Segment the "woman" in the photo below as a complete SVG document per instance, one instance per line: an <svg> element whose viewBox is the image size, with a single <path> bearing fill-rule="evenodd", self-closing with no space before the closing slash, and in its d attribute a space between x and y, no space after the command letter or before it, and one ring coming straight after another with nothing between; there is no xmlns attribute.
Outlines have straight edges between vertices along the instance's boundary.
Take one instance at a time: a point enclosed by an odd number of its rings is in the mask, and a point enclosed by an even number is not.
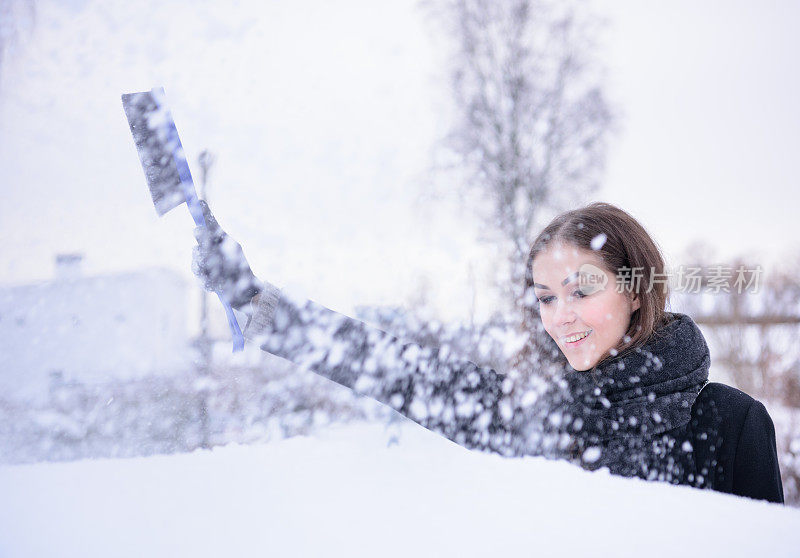
<svg viewBox="0 0 800 558"><path fill-rule="evenodd" d="M527 357L520 364L537 362L527 374L516 367L507 375L451 356L446 348L424 347L402 341L382 331L306 300L293 300L268 283L260 283L252 274L239 245L222 231L203 202L208 228L198 228L193 268L209 290L221 290L233 305L249 315L244 335L268 351L388 405L422 425L466 447L513 455L538 455L569 460L591 470L606 466L612 473L710 489L775 502L784 502L772 422L763 404L735 388L708 381L710 354L702 334L689 316L664 311L668 297L662 256L652 239L633 217L611 204L597 203L557 216L533 242L526 267L527 319L538 319L563 356L554 368Z"/></svg>

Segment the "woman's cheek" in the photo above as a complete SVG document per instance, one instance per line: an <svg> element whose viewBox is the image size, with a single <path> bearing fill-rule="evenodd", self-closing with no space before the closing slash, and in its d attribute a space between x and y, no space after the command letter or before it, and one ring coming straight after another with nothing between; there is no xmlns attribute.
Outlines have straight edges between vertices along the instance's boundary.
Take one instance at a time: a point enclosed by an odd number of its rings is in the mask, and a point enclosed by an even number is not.
<svg viewBox="0 0 800 558"><path fill-rule="evenodd" d="M543 326L549 335L553 336L552 332L553 330L552 310L548 309L544 309L540 312L540 316Z"/></svg>
<svg viewBox="0 0 800 558"><path fill-rule="evenodd" d="M544 328L547 333L551 338L555 339L552 333L551 328L551 322L547 313L547 309L542 305L540 308L540 320Z"/></svg>
<svg viewBox="0 0 800 558"><path fill-rule="evenodd" d="M586 298L581 306L580 316L587 324L595 324L602 323L602 319L607 313L602 300L596 299L590 300Z"/></svg>

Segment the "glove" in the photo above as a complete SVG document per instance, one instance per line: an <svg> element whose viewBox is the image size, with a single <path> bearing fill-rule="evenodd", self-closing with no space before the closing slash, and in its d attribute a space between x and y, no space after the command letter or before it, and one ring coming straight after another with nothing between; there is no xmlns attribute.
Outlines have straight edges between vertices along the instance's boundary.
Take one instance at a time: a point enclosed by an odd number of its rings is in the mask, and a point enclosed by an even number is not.
<svg viewBox="0 0 800 558"><path fill-rule="evenodd" d="M261 291L260 283L251 270L240 245L223 231L212 214L205 200L200 200L206 226L197 226L194 232L198 245L193 248L192 272L203 281L204 287L207 291L218 292L231 307L239 309L250 303L251 299Z"/></svg>

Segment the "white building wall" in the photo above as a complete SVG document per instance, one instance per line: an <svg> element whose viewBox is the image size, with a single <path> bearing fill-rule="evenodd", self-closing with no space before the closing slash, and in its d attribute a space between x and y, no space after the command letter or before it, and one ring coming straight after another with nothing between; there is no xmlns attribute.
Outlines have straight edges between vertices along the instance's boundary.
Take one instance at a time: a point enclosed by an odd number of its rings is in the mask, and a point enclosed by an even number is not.
<svg viewBox="0 0 800 558"><path fill-rule="evenodd" d="M96 382L154 374L174 373L187 367L190 359L187 317L187 284L177 273L161 269L103 276L66 278L30 285L0 287L0 389L7 394L34 394L48 388L52 376L60 374L65 381Z"/></svg>

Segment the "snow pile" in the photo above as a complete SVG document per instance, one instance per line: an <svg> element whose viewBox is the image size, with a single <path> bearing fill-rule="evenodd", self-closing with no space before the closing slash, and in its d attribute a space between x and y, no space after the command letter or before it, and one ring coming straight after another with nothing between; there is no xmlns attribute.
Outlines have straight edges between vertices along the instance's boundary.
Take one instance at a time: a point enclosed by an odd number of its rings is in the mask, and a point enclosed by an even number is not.
<svg viewBox="0 0 800 558"><path fill-rule="evenodd" d="M393 432L380 425L356 424L335 427L316 438L296 438L257 446L231 446L181 455L0 467L0 490L5 504L0 511L0 555L5 557L72 556L449 556L529 555L706 556L794 556L800 545L800 512L794 509L711 492L584 471L568 465L539 458L510 459L468 451L410 422Z"/></svg>

